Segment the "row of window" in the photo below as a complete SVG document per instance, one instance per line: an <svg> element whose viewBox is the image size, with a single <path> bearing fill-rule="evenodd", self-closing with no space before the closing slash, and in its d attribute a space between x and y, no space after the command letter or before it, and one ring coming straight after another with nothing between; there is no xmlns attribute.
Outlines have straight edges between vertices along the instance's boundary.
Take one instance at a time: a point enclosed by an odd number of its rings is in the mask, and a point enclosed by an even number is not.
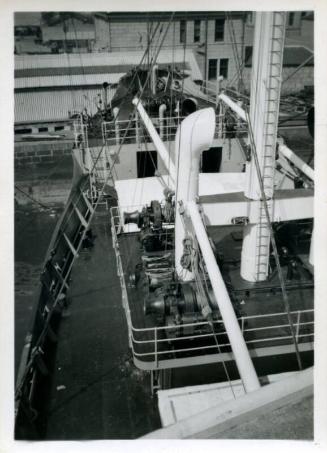
<svg viewBox="0 0 327 453"><path fill-rule="evenodd" d="M224 41L224 37L225 19L216 19L215 22L215 42ZM201 20L196 20L192 22L194 23L193 31L193 42L199 42L200 40L201 26ZM187 21L185 20L181 20L180 23L180 43L186 43L187 41Z"/></svg>
<svg viewBox="0 0 327 453"><path fill-rule="evenodd" d="M29 134L33 133L32 128L20 128L22 129L17 129L15 130L15 134ZM39 127L38 130L39 133L46 132L48 132L48 127ZM64 130L64 126L55 126L54 129L54 131L60 131Z"/></svg>
<svg viewBox="0 0 327 453"><path fill-rule="evenodd" d="M225 19L216 19L215 22L215 35L214 33L215 42L224 41ZM201 24L201 20L193 20L193 42L200 42ZM180 20L180 43L187 43L187 20ZM288 26L293 27L295 24L295 12L289 12L287 18ZM247 18L247 22L249 25L253 25L253 12L249 12ZM304 12L301 13L301 19L307 14Z"/></svg>

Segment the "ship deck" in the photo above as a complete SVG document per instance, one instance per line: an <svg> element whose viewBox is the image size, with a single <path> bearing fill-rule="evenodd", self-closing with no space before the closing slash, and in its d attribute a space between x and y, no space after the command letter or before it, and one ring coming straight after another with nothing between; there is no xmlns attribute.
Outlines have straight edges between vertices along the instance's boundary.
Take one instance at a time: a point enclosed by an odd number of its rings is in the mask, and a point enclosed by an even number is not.
<svg viewBox="0 0 327 453"><path fill-rule="evenodd" d="M133 365L128 343L128 333L121 301L121 292L111 240L110 221L107 212L96 214L92 224L92 231L96 237L92 248L82 250L73 270L71 287L68 295L70 302L68 309L62 320L58 335L56 362L53 374L50 399L44 418L47 422L45 439L49 440L124 439L134 439L161 426L159 416L150 388L150 376L137 370Z"/></svg>

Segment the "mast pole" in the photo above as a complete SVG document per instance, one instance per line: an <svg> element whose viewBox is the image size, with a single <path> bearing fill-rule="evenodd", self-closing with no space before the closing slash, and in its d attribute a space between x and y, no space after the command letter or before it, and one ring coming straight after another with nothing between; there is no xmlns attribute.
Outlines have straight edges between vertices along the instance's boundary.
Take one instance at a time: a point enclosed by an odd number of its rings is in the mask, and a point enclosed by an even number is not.
<svg viewBox="0 0 327 453"><path fill-rule="evenodd" d="M252 70L250 109L249 140L252 150L252 160L246 164L246 186L244 194L248 199L260 201L259 206L258 223L254 225L248 225L244 227L244 233L241 262L241 276L246 280L254 282L264 280L268 277L270 246L270 230L264 203L267 203L269 215L271 218L273 205L275 158L280 96L282 75L286 12L256 12ZM262 200L261 188L259 178L262 179L266 201ZM256 161L254 154L256 152L261 176L257 175Z"/></svg>

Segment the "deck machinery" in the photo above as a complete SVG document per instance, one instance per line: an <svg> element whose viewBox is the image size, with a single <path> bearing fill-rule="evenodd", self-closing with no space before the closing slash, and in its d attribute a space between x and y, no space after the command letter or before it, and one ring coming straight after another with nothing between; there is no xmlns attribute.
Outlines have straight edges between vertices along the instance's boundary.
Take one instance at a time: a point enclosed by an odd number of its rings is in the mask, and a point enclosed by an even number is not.
<svg viewBox="0 0 327 453"><path fill-rule="evenodd" d="M127 179L114 182L119 204L111 210L112 234L129 332L130 345L136 367L152 371L154 389L166 385L164 370L234 359L247 392L260 386L251 358L294 353L301 369L301 352L313 350L313 256L312 251L313 171L277 138L277 130L285 25L285 13L257 13L254 50L253 75L250 110L245 110L223 93L219 94L216 108L195 109L176 127L175 152L171 152L171 144L162 133L163 127L172 119L160 116L157 130L138 98L133 99L138 115L161 158L166 173L142 179ZM223 140L222 152L224 161L232 142L238 142L243 152L230 173L200 173L203 153L211 149L219 139ZM227 137L224 116L225 111L232 111L244 128L241 133ZM224 125L217 134L219 122ZM262 39L263 28L267 31Z"/></svg>

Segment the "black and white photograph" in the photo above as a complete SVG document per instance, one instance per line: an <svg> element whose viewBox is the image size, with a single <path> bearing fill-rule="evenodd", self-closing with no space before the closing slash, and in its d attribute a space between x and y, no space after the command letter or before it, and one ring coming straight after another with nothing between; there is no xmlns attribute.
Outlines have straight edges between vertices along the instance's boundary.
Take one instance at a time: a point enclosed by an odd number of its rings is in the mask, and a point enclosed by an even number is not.
<svg viewBox="0 0 327 453"><path fill-rule="evenodd" d="M221 7L178 9L120 9L109 4L107 10L61 9L18 9L13 11L12 126L12 165L14 173L10 195L13 206L13 331L12 372L13 441L57 441L149 440L155 448L157 439L272 440L314 442L314 387L316 315L315 274L320 230L314 221L316 168L315 135L315 43L315 9L275 9L272 1L266 9L225 11Z"/></svg>

